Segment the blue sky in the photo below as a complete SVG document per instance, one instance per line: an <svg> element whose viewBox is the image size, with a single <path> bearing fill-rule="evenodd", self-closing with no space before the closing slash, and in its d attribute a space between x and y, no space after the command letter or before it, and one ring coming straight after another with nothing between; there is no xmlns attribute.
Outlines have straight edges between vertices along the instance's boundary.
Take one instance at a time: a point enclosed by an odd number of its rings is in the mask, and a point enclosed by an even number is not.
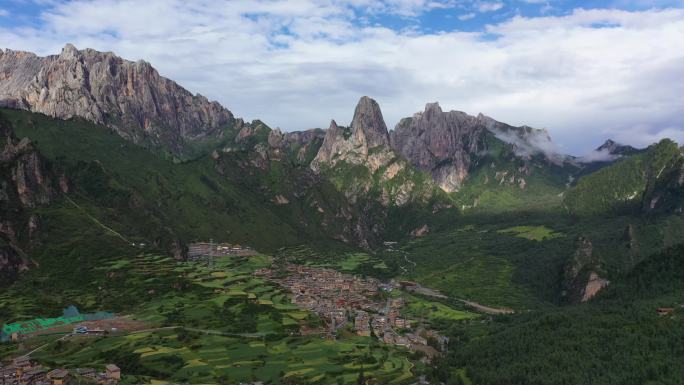
<svg viewBox="0 0 684 385"><path fill-rule="evenodd" d="M569 0L525 0L505 1L501 0L467 1L438 0L434 1L404 1L404 9L374 9L368 10L367 2L357 2L358 6L352 2L347 6L356 15L355 25L379 25L398 30L412 29L424 33L432 33L456 31L483 31L488 24L495 24L516 16L531 17L568 15L578 8L589 9L617 9L629 11L638 11L656 8L684 7L684 2L680 0L650 1L617 1L587 0L583 1ZM1 0L0 5L0 12L6 16L2 21L2 25L15 28L28 27L39 27L42 23L41 14L70 1L50 0Z"/></svg>
<svg viewBox="0 0 684 385"><path fill-rule="evenodd" d="M511 124L547 128L561 151L580 155L609 138L641 147L666 136L684 143L684 21L684 1L613 0L609 1L520 0L508 1L486 0L196 0L0 0L0 47L31 51L41 55L57 54L68 41L81 48L111 51L129 60L148 60L161 74L230 108L236 115L251 119L258 118L286 130L326 127L331 119L348 124L358 97L368 95L378 99L390 129L402 118L421 110L426 103L439 101L444 110L454 109L476 114L480 112Z"/></svg>

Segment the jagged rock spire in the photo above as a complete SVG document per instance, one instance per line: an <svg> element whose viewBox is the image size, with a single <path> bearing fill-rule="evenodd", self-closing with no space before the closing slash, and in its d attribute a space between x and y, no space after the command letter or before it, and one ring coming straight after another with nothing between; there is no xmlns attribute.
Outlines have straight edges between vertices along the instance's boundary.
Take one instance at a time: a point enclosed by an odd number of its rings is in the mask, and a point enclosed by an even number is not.
<svg viewBox="0 0 684 385"><path fill-rule="evenodd" d="M359 140L365 139L366 145L370 148L376 147L381 145L385 146L389 146L389 134L378 103L373 99L367 96L362 96L357 104L351 126L353 135Z"/></svg>

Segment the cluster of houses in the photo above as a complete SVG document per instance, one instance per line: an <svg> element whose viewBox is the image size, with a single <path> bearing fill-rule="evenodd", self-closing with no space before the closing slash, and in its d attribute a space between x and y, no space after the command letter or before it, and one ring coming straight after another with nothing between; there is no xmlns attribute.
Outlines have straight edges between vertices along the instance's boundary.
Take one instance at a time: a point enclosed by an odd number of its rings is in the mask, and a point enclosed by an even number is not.
<svg viewBox="0 0 684 385"><path fill-rule="evenodd" d="M262 269L255 271L255 275L267 278L292 292L292 302L301 308L315 312L328 323L329 335L334 338L338 329L342 328L353 322L352 328L358 336L374 336L385 343L403 346L413 350L420 350L431 356L438 354L437 350L429 346L427 338L420 335L428 332L421 329L421 333L412 332L412 321L401 317L401 310L405 304L404 298L394 296L384 300L379 291L389 292L400 286L393 282L383 283L373 278L364 278L342 273L335 270L287 263L284 268L285 272L272 269ZM436 336L435 332L429 331Z"/></svg>
<svg viewBox="0 0 684 385"><path fill-rule="evenodd" d="M191 260L196 260L208 256L218 257L221 256L242 255L251 253L254 251L249 247L238 244L206 242L189 243L188 250L188 258Z"/></svg>
<svg viewBox="0 0 684 385"><path fill-rule="evenodd" d="M336 330L346 326L349 321L349 315L357 309L364 309L370 311L379 311L380 307L373 301L373 297L377 296L380 283L376 278L364 279L329 269L318 268L301 265L289 264L285 266L286 273L284 277L275 277L275 270L267 269L256 270L255 275L266 277L286 288L292 293L292 302L300 307L314 312L329 322L331 336L335 334Z"/></svg>
<svg viewBox="0 0 684 385"><path fill-rule="evenodd" d="M74 382L79 379L81 383L85 382L94 384L107 385L118 385L121 378L121 371L116 365L112 364L107 365L104 372L98 372L94 369L90 368L82 368L73 370L59 369L50 370L32 361L26 355L15 359L5 365L0 363L0 385L67 385Z"/></svg>

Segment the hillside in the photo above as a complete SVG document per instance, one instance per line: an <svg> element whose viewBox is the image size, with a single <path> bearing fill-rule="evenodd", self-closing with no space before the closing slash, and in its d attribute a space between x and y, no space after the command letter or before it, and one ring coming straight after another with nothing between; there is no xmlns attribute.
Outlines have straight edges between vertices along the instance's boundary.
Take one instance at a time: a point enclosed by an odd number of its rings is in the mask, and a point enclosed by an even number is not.
<svg viewBox="0 0 684 385"><path fill-rule="evenodd" d="M684 274L683 246L677 246L647 259L592 303L523 314L482 327L455 326L452 331L459 342L459 348L453 350L438 372L441 380L459 382L465 377L475 383L489 385L517 383L538 384L620 384L633 385L650 383L667 384L680 384L683 373L679 364L684 357L679 341L683 338L684 308L684 288L680 277ZM676 308L672 314L662 317L655 310L660 307Z"/></svg>
<svg viewBox="0 0 684 385"><path fill-rule="evenodd" d="M619 160L611 165L579 179L574 187L567 192L564 199L564 206L572 213L588 215L594 214L621 213L639 211L647 212L666 204L671 204L676 202L665 203L665 199L659 202L661 193L665 195L667 187L678 189L680 185L679 176L682 160L682 154L676 143L666 139L651 146L646 151Z"/></svg>

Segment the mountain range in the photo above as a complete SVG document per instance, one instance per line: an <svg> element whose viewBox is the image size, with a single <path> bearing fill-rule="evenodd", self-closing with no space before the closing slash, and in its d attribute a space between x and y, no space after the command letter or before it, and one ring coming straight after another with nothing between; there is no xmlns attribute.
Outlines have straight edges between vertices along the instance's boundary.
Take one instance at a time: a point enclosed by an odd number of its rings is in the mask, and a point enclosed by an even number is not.
<svg viewBox="0 0 684 385"><path fill-rule="evenodd" d="M651 255L668 261L684 230L684 154L676 142L666 139L641 150L609 140L582 158L560 153L546 130L505 124L482 114L474 116L458 111L443 111L438 102L427 103L423 111L408 114L390 131L378 103L367 95L360 98L346 127L331 121L328 127L285 133L259 120L245 121L226 108L163 77L147 61L130 62L106 51L79 50L68 43L59 55L41 57L27 51L0 50L0 286L16 293L28 288L41 293L30 306L3 309L12 318L16 312L58 310L63 298L47 291L50 285L66 285L65 294L82 286L101 287L103 278L93 275L102 262L123 255L133 259L145 253L163 253L180 261L186 260L190 243L214 239L249 245L266 254L285 255L305 245L312 253L296 257L307 263L321 255L359 253L385 257L383 264L361 264L358 273L394 275L434 287L461 301L485 300L501 306L538 309L589 302L607 292L607 297L642 279L632 275L651 269ZM143 296L132 296L115 303L138 304ZM61 282L64 272L75 277L72 283ZM487 366L477 361L473 370Z"/></svg>
<svg viewBox="0 0 684 385"><path fill-rule="evenodd" d="M68 43L59 55L41 57L29 52L6 50L0 52L0 105L44 114L59 119L81 118L93 123L105 125L126 140L178 161L196 159L211 153L220 173L230 174L234 164L249 174L272 173L275 162L298 180L308 182L286 187L275 185L291 183L283 180L268 185L263 179L249 182L277 206L297 205L296 201L308 195L310 200L301 210L314 210L326 229L341 217L355 223L330 232L333 237L367 247L377 243L387 229L385 223L391 207L404 207L433 214L450 209L532 209L540 202L576 211L583 210L575 201L584 184L570 190L568 199L563 197L579 176L597 171L623 157L629 157L641 151L608 140L588 157L578 158L557 153L547 131L524 126L514 127L480 114L474 117L459 111L444 112L437 103L428 103L423 111L401 120L392 131L388 131L379 104L365 95L359 100L349 127L338 126L333 119L328 128L284 133L259 121L245 122L221 105L189 92L174 82L161 76L149 63L126 61L109 52L99 52L91 49L79 50ZM313 197L325 189L324 184L330 184L342 198ZM407 233L431 228L427 222L402 230ZM7 160L17 151L9 147L16 139L10 139L5 150ZM634 177L645 184L654 185L642 172ZM246 183L245 174L231 176L235 182ZM372 213L386 220L365 218L363 213ZM324 208L324 200L337 202L334 207Z"/></svg>

